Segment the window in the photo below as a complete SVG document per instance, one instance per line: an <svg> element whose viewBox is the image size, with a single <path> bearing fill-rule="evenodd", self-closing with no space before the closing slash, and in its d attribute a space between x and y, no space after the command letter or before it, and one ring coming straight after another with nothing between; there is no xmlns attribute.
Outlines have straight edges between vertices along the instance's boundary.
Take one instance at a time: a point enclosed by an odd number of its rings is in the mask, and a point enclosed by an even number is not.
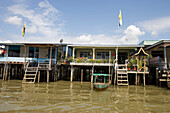
<svg viewBox="0 0 170 113"><path fill-rule="evenodd" d="M88 59L92 59L92 52L80 52L80 57L87 57Z"/></svg>
<svg viewBox="0 0 170 113"><path fill-rule="evenodd" d="M109 59L109 52L97 52L97 59Z"/></svg>
<svg viewBox="0 0 170 113"><path fill-rule="evenodd" d="M8 56L11 57L20 57L20 46L9 46L9 51Z"/></svg>
<svg viewBox="0 0 170 113"><path fill-rule="evenodd" d="M34 47L29 47L29 57L33 58L34 56Z"/></svg>

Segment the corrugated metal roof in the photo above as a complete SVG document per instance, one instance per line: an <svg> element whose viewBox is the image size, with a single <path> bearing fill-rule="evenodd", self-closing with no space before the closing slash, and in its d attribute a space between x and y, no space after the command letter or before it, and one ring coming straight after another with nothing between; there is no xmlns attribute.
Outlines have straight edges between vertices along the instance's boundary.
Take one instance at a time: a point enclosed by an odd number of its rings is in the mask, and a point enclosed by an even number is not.
<svg viewBox="0 0 170 113"><path fill-rule="evenodd" d="M140 43L138 44L141 45L152 45L157 42L159 41L157 40L145 40Z"/></svg>
<svg viewBox="0 0 170 113"><path fill-rule="evenodd" d="M99 44L95 45L91 44L75 44L73 45L67 45L70 47L145 47L142 45L103 45Z"/></svg>
<svg viewBox="0 0 170 113"><path fill-rule="evenodd" d="M161 44L166 43L170 43L170 40L166 39L167 40L161 40L148 47L145 48L145 50L147 50Z"/></svg>

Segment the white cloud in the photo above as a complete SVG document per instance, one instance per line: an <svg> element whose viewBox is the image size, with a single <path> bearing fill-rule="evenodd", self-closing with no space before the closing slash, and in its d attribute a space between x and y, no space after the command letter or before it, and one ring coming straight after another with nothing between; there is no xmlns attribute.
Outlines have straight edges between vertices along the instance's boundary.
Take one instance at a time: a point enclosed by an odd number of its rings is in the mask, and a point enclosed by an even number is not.
<svg viewBox="0 0 170 113"><path fill-rule="evenodd" d="M47 41L47 39L51 41L55 41L57 40L56 38L60 37L65 34L62 29L62 28L64 24L59 18L61 16L61 12L57 9L52 6L47 0L45 0L40 2L39 2L37 7L34 9L30 9L27 5L23 4L19 4L13 5L9 7L8 6L8 10L14 14L23 17L21 18L25 18L22 20L26 20L26 33L25 37L27 37L28 41ZM29 36L29 37L26 36L30 35ZM33 37L35 38L30 38ZM38 39L40 40L37 40Z"/></svg>
<svg viewBox="0 0 170 113"><path fill-rule="evenodd" d="M124 36L120 39L120 43L121 42L124 44L137 44L139 40L139 38L138 37L145 34L145 32L143 32L137 27L133 25L131 25L128 27L127 28L124 32L125 36Z"/></svg>
<svg viewBox="0 0 170 113"><path fill-rule="evenodd" d="M0 43L13 43L9 40L1 41L0 39Z"/></svg>
<svg viewBox="0 0 170 113"><path fill-rule="evenodd" d="M22 18L20 18L17 16L13 16L6 18L4 21L8 23L13 24L19 26L22 24Z"/></svg>
<svg viewBox="0 0 170 113"><path fill-rule="evenodd" d="M108 36L104 34L92 35L93 34L83 35L79 36L74 39L73 40L74 43L78 43L91 44L110 44L114 45L112 44L116 45L125 44L125 45L132 44L138 44L139 39L139 35L140 36L145 34L145 32L143 32L137 27L133 25L130 25L123 33L126 35L122 36L121 35L119 36L116 35Z"/></svg>
<svg viewBox="0 0 170 113"><path fill-rule="evenodd" d="M163 17L161 18L155 19L142 22L139 23L140 26L145 30L149 32L151 32L152 35L156 36L160 33L169 31L170 27L170 20L169 22L170 18L170 17Z"/></svg>

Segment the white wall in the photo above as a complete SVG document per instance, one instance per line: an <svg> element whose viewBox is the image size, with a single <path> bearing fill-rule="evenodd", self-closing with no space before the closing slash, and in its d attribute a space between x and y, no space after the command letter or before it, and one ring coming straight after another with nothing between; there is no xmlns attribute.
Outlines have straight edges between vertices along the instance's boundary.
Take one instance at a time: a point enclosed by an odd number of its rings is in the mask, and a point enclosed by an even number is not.
<svg viewBox="0 0 170 113"><path fill-rule="evenodd" d="M48 58L48 48L40 47L39 50L39 58Z"/></svg>

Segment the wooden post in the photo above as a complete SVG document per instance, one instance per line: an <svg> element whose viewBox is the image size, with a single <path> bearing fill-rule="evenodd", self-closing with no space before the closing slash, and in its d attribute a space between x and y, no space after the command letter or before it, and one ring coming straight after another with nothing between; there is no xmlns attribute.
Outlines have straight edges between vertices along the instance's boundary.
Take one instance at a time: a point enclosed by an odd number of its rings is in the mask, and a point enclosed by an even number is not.
<svg viewBox="0 0 170 113"><path fill-rule="evenodd" d="M166 50L166 46L164 46L164 55L165 65L165 69L167 69L167 61Z"/></svg>
<svg viewBox="0 0 170 113"><path fill-rule="evenodd" d="M17 79L17 66L15 66L15 79Z"/></svg>
<svg viewBox="0 0 170 113"><path fill-rule="evenodd" d="M146 56L144 56L144 72L146 72Z"/></svg>
<svg viewBox="0 0 170 113"><path fill-rule="evenodd" d="M73 76L74 70L73 66L71 66L71 75L70 79L71 83L73 80Z"/></svg>
<svg viewBox="0 0 170 113"><path fill-rule="evenodd" d="M8 70L8 64L7 63L6 68L5 72L6 70L5 75L5 82L7 80Z"/></svg>
<svg viewBox="0 0 170 113"><path fill-rule="evenodd" d="M81 69L81 85L83 82L83 69Z"/></svg>
<svg viewBox="0 0 170 113"><path fill-rule="evenodd" d="M91 79L91 83L93 83L93 78L94 70L94 66L92 66L92 70Z"/></svg>
<svg viewBox="0 0 170 113"><path fill-rule="evenodd" d="M8 80L10 80L10 74L11 68L9 66L8 75Z"/></svg>
<svg viewBox="0 0 170 113"><path fill-rule="evenodd" d="M4 63L3 74L3 80L5 80L5 65Z"/></svg>
<svg viewBox="0 0 170 113"><path fill-rule="evenodd" d="M51 63L52 51L52 47L50 47L50 59L49 66L49 70L51 70Z"/></svg>
<svg viewBox="0 0 170 113"><path fill-rule="evenodd" d="M75 48L73 48L73 51L72 56L74 60L75 54Z"/></svg>
<svg viewBox="0 0 170 113"><path fill-rule="evenodd" d="M27 52L26 49L27 51L26 46L24 46L25 48L24 61L24 71L26 67L26 58L27 54L26 56Z"/></svg>
<svg viewBox="0 0 170 113"><path fill-rule="evenodd" d="M49 81L49 70L47 70L47 84Z"/></svg>
<svg viewBox="0 0 170 113"><path fill-rule="evenodd" d="M67 59L68 55L68 46L66 46L66 52L65 59Z"/></svg>
<svg viewBox="0 0 170 113"><path fill-rule="evenodd" d="M3 68L1 66L1 74L3 78Z"/></svg>
<svg viewBox="0 0 170 113"><path fill-rule="evenodd" d="M63 80L64 72L64 64L61 69L62 73L61 78L61 80Z"/></svg>
<svg viewBox="0 0 170 113"><path fill-rule="evenodd" d="M143 84L145 87L145 71L143 74Z"/></svg>
<svg viewBox="0 0 170 113"><path fill-rule="evenodd" d="M38 84L40 81L40 71L38 71Z"/></svg>
<svg viewBox="0 0 170 113"><path fill-rule="evenodd" d="M95 48L93 48L93 59L95 59Z"/></svg>
<svg viewBox="0 0 170 113"><path fill-rule="evenodd" d="M138 75L138 79L136 80L138 80L137 84L139 85L140 77L140 75Z"/></svg>
<svg viewBox="0 0 170 113"><path fill-rule="evenodd" d="M109 83L111 83L110 80L110 65L111 55L111 51L109 51Z"/></svg>
<svg viewBox="0 0 170 113"><path fill-rule="evenodd" d="M112 85L112 80L113 70L113 66L112 68L111 71L112 69L111 74L111 83Z"/></svg>
<svg viewBox="0 0 170 113"><path fill-rule="evenodd" d="M139 70L139 56L137 56L137 73Z"/></svg>
<svg viewBox="0 0 170 113"><path fill-rule="evenodd" d="M136 85L139 85L137 83L138 79L137 72L136 73Z"/></svg>

